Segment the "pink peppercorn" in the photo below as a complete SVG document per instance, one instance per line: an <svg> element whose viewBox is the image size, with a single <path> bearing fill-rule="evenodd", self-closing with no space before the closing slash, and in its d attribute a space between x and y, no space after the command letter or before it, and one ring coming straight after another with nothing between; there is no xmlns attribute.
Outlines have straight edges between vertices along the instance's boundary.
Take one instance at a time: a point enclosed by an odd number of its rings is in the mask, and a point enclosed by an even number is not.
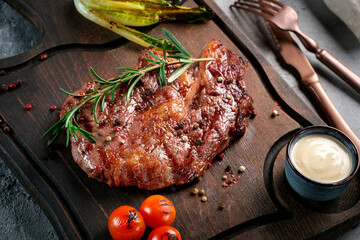
<svg viewBox="0 0 360 240"><path fill-rule="evenodd" d="M40 57L41 60L43 61L47 59L47 55L46 54L42 54Z"/></svg>
<svg viewBox="0 0 360 240"><path fill-rule="evenodd" d="M233 181L234 184L238 183L236 182L238 181Z"/></svg>
<svg viewBox="0 0 360 240"><path fill-rule="evenodd" d="M9 90L12 90L16 88L17 87L16 84L9 84L8 87Z"/></svg>
<svg viewBox="0 0 360 240"><path fill-rule="evenodd" d="M28 111L32 109L32 105L30 104L26 104L24 108L26 108L24 109Z"/></svg>
<svg viewBox="0 0 360 240"><path fill-rule="evenodd" d="M234 175L231 175L232 178L234 178Z"/></svg>
<svg viewBox="0 0 360 240"><path fill-rule="evenodd" d="M116 126L115 128L114 126L114 131L117 132L118 132L122 129L121 128L120 126Z"/></svg>
<svg viewBox="0 0 360 240"><path fill-rule="evenodd" d="M53 106L50 107L51 112L52 111L54 111L58 108L57 107L53 105Z"/></svg>
<svg viewBox="0 0 360 240"><path fill-rule="evenodd" d="M121 135L121 138L126 139L127 137L125 135Z"/></svg>
<svg viewBox="0 0 360 240"><path fill-rule="evenodd" d="M208 169L209 168L212 166L210 162L208 165Z"/></svg>
<svg viewBox="0 0 360 240"><path fill-rule="evenodd" d="M224 155L226 154L222 153L219 155L220 159L222 159L226 156Z"/></svg>

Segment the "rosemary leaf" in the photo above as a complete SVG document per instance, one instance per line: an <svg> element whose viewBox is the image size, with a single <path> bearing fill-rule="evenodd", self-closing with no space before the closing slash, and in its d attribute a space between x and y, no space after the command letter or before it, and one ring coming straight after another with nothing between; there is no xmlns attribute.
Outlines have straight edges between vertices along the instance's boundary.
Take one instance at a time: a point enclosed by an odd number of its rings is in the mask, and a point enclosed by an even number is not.
<svg viewBox="0 0 360 240"><path fill-rule="evenodd" d="M162 82L161 86L166 86L166 77L165 72L166 74L165 69L165 64L161 64L163 65L160 67L161 82Z"/></svg>
<svg viewBox="0 0 360 240"><path fill-rule="evenodd" d="M192 64L193 63L186 63L182 65L174 71L168 79L167 82L170 83L172 82L181 76Z"/></svg>
<svg viewBox="0 0 360 240"><path fill-rule="evenodd" d="M105 80L99 76L98 75L91 66L90 68L90 72L96 77L94 78L97 78L99 82L106 83L106 80Z"/></svg>
<svg viewBox="0 0 360 240"><path fill-rule="evenodd" d="M96 110L101 97L101 94L100 96L96 98L93 108L93 111L92 111L94 115L94 120L97 125L98 123L97 114Z"/></svg>
<svg viewBox="0 0 360 240"><path fill-rule="evenodd" d="M178 50L179 51L185 55L185 56L190 57L192 56L185 50L185 49L178 41L167 29L163 28L161 29L163 33L166 37Z"/></svg>
<svg viewBox="0 0 360 240"><path fill-rule="evenodd" d="M66 128L66 147L68 147L69 140L70 136L70 126Z"/></svg>
<svg viewBox="0 0 360 240"><path fill-rule="evenodd" d="M47 145L47 147L49 147L61 133L64 128L62 127L63 128L58 128L60 129L50 141Z"/></svg>
<svg viewBox="0 0 360 240"><path fill-rule="evenodd" d="M130 86L127 92L126 97L126 102L128 105L130 98L131 94L134 88L137 83L143 76L143 74L142 74L138 76L133 82Z"/></svg>
<svg viewBox="0 0 360 240"><path fill-rule="evenodd" d="M60 89L61 91L68 95L76 97L85 97L86 95L75 94L67 91L61 88Z"/></svg>
<svg viewBox="0 0 360 240"><path fill-rule="evenodd" d="M136 69L128 67L119 67L115 69L120 70L125 70L137 72L139 70L137 69Z"/></svg>
<svg viewBox="0 0 360 240"><path fill-rule="evenodd" d="M110 89L109 91L105 93L102 99L101 106L100 104L101 108L102 113L104 110L105 101L106 97L111 91Z"/></svg>
<svg viewBox="0 0 360 240"><path fill-rule="evenodd" d="M165 62L167 61L166 50L167 46L167 42L165 40L163 48L163 58Z"/></svg>
<svg viewBox="0 0 360 240"><path fill-rule="evenodd" d="M63 123L64 122L64 118L62 118L59 120L51 127L42 135L41 139L44 139L44 137L55 129L55 131L58 129L59 125Z"/></svg>
<svg viewBox="0 0 360 240"><path fill-rule="evenodd" d="M112 89L111 92L111 103L113 104L114 103L114 99L115 91L117 87L117 85L115 84Z"/></svg>
<svg viewBox="0 0 360 240"><path fill-rule="evenodd" d="M163 62L163 59L162 59L158 57L151 51L149 51L149 54L154 58L161 62Z"/></svg>
<svg viewBox="0 0 360 240"><path fill-rule="evenodd" d="M181 53L176 53L174 54L166 56L169 58L182 59L180 58L187 59L188 59L192 56L187 56Z"/></svg>

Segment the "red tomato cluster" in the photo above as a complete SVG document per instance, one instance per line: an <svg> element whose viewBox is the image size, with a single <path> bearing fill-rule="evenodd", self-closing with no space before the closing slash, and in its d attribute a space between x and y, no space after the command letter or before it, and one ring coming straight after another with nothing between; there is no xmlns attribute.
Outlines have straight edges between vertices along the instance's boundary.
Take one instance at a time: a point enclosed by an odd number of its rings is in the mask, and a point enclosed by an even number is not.
<svg viewBox="0 0 360 240"><path fill-rule="evenodd" d="M143 201L139 211L132 207L127 205L121 206L112 212L109 218L108 225L111 236L116 240L123 240L140 239L143 235L147 226L151 228L154 228L148 236L148 240L165 240L174 239L181 240L181 237L178 231L174 228L170 226L173 222L175 220L176 212L174 205L168 198L160 195L152 195Z"/></svg>

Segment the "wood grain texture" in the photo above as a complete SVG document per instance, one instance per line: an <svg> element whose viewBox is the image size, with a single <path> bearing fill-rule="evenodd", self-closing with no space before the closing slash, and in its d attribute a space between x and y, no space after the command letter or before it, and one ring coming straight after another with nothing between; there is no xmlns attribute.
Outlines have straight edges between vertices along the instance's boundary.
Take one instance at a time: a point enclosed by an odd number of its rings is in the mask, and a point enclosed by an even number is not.
<svg viewBox="0 0 360 240"><path fill-rule="evenodd" d="M109 239L107 228L107 218L116 207L126 204L139 209L142 201L151 194L163 194L172 200L177 210L177 216L173 225L181 232L183 239L198 239L219 238L225 230L225 237L277 239L280 235L284 239L294 239L294 232L289 229L284 231L284 225L294 228L299 239L313 237L319 234L335 233L336 227L348 219L355 224L358 210L357 196L353 197L355 204L344 204L344 209L334 207L336 213L321 213L311 204L305 207L297 202L296 197L288 188L284 180L281 160L286 157L279 144L279 155L268 153L276 141L284 135L304 125L312 123L321 124L321 120L308 109L283 82L281 78L264 59L242 32L235 28L231 31L224 27L226 20L210 1L205 2L219 14L214 20L203 24L162 24L149 31L150 35L158 38L162 37L160 28L164 27L173 32L193 56L199 56L206 45L213 38L220 40L225 46L250 60L250 66L245 76L249 92L254 99L254 105L257 116L249 121L247 132L243 137L232 142L225 152L224 160L215 159L212 167L204 174L202 181L155 191L140 190L133 187L111 188L88 177L73 161L69 148L64 148L64 134L51 148L46 148L46 141L39 140L41 136L58 118L58 112L50 112L50 106L55 105L60 107L66 97L59 89L60 87L70 91L75 91L88 81L92 80L89 69L91 65L101 77L108 78L117 74L115 68L121 66L135 67L138 55L143 48L131 43L113 49L95 48L90 51L68 49L66 48L41 63L20 71L0 77L0 82L6 85L22 79L23 85L16 90L0 94L0 116L3 122L2 129L6 125L12 129L9 133L0 132L0 155L46 212L61 238L76 239ZM104 43L117 39L112 33L101 29L79 16L71 6L72 1L48 2L41 6L42 1L30 1L35 11L47 17L44 26L44 36L49 42L46 48L78 41L83 44ZM242 164L248 168L240 177L239 182L228 188L223 188L221 179L228 164L235 170ZM208 198L207 203L202 203L199 196L191 196L192 187L204 189ZM272 223L273 221L291 216L278 212L283 208L282 204L296 214L294 218ZM21 55L16 58L17 64L28 60L28 56ZM271 109L276 109L281 113L277 118L271 118ZM271 183L268 177L273 175L275 191L271 193ZM34 107L29 111L24 111L24 105L29 103ZM223 201L226 205L223 211L218 210L218 204ZM282 103L282 109L274 104L275 99ZM301 231L305 226L308 231ZM352 189L358 188L356 183ZM62 36L64 34L77 36Z"/></svg>

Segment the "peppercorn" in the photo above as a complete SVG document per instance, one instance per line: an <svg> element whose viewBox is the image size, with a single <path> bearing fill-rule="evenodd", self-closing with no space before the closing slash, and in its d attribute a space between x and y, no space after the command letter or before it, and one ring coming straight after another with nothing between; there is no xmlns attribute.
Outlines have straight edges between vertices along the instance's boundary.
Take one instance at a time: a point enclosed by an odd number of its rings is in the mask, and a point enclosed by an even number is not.
<svg viewBox="0 0 360 240"><path fill-rule="evenodd" d="M221 77L221 76L217 78L217 82L219 82L219 83L223 81L224 80L223 77Z"/></svg>
<svg viewBox="0 0 360 240"><path fill-rule="evenodd" d="M188 138L185 134L183 137L182 135L182 140L183 142L187 142L188 140Z"/></svg>
<svg viewBox="0 0 360 240"><path fill-rule="evenodd" d="M206 202L207 201L207 197L205 196L204 195L201 199L202 202Z"/></svg>
<svg viewBox="0 0 360 240"><path fill-rule="evenodd" d="M277 110L273 109L272 110L271 117L273 118L279 115L279 112Z"/></svg>
<svg viewBox="0 0 360 240"><path fill-rule="evenodd" d="M51 112L52 111L54 111L58 108L57 107L53 105L53 106L50 107Z"/></svg>
<svg viewBox="0 0 360 240"><path fill-rule="evenodd" d="M204 122L201 118L198 123L200 128L203 128L204 124Z"/></svg>
<svg viewBox="0 0 360 240"><path fill-rule="evenodd" d="M107 136L106 139L107 142L109 142L113 139L112 138L111 136Z"/></svg>
<svg viewBox="0 0 360 240"><path fill-rule="evenodd" d="M226 97L227 99L231 99L231 95L227 95Z"/></svg>
<svg viewBox="0 0 360 240"><path fill-rule="evenodd" d="M185 125L186 124L182 121L180 121L179 123L178 121L177 128L178 129L182 129Z"/></svg>
<svg viewBox="0 0 360 240"><path fill-rule="evenodd" d="M20 87L22 84L21 80L17 80L15 83L16 87Z"/></svg>
<svg viewBox="0 0 360 240"><path fill-rule="evenodd" d="M200 145L202 144L202 139L200 138L195 140L195 144Z"/></svg>
<svg viewBox="0 0 360 240"><path fill-rule="evenodd" d="M116 126L115 128L114 126L114 131L117 132L118 132L122 129L121 128L120 126Z"/></svg>
<svg viewBox="0 0 360 240"><path fill-rule="evenodd" d="M231 168L230 164L229 166L228 164L225 170L225 172L230 172Z"/></svg>
<svg viewBox="0 0 360 240"><path fill-rule="evenodd" d="M4 124L2 127L3 132L5 133L9 133L11 129L10 128L10 127Z"/></svg>
<svg viewBox="0 0 360 240"><path fill-rule="evenodd" d="M223 175L222 178L222 180L227 180L227 176L225 175Z"/></svg>
<svg viewBox="0 0 360 240"><path fill-rule="evenodd" d="M200 126L199 125L196 121L193 125L193 128L196 129Z"/></svg>
<svg viewBox="0 0 360 240"><path fill-rule="evenodd" d="M140 104L137 104L135 107L136 110L141 110L141 108Z"/></svg>
<svg viewBox="0 0 360 240"><path fill-rule="evenodd" d="M238 172L241 173L245 171L246 169L246 167L244 166L240 166Z"/></svg>
<svg viewBox="0 0 360 240"><path fill-rule="evenodd" d="M194 195L198 194L199 190L197 188L193 188L192 191L193 196Z"/></svg>
<svg viewBox="0 0 360 240"><path fill-rule="evenodd" d="M230 76L227 80L226 82L227 84L231 84L232 83L234 79Z"/></svg>
<svg viewBox="0 0 360 240"><path fill-rule="evenodd" d="M225 203L223 202L222 201L219 205L219 209L222 210L225 208Z"/></svg>
<svg viewBox="0 0 360 240"><path fill-rule="evenodd" d="M222 160L225 156L224 152L223 154L222 152L219 156L220 159Z"/></svg>
<svg viewBox="0 0 360 240"><path fill-rule="evenodd" d="M198 177L197 178L198 183L199 182L202 181L202 177L200 176Z"/></svg>
<svg viewBox="0 0 360 240"><path fill-rule="evenodd" d="M16 84L9 84L8 86L8 90L14 90L16 88Z"/></svg>
<svg viewBox="0 0 360 240"><path fill-rule="evenodd" d="M250 117L252 119L254 119L256 116L257 115L256 112L253 112Z"/></svg>
<svg viewBox="0 0 360 240"><path fill-rule="evenodd" d="M205 191L206 190L202 189L199 191L199 195L205 195Z"/></svg>
<svg viewBox="0 0 360 240"><path fill-rule="evenodd" d="M8 86L6 84L2 84L1 91L1 92L5 92L8 91Z"/></svg>
<svg viewBox="0 0 360 240"><path fill-rule="evenodd" d="M30 104L26 104L24 108L26 109L24 110L30 111L32 109L32 105Z"/></svg>
<svg viewBox="0 0 360 240"><path fill-rule="evenodd" d="M116 119L114 124L117 125L121 125L121 123L122 123L120 119L116 118L118 119Z"/></svg>
<svg viewBox="0 0 360 240"><path fill-rule="evenodd" d="M40 57L41 60L43 61L47 59L47 55L46 54L42 54Z"/></svg>

